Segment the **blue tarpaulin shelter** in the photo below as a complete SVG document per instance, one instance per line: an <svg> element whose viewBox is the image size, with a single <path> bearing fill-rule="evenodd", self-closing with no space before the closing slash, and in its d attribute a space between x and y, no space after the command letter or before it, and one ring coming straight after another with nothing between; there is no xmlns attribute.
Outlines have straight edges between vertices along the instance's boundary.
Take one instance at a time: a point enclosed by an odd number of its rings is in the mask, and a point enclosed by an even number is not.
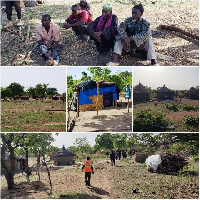
<svg viewBox="0 0 200 200"><path fill-rule="evenodd" d="M93 103L89 97L96 95L97 95L97 88L93 88L89 89L80 91L79 96L79 104L82 105L89 104L93 104ZM113 93L113 101L117 99L116 88L115 84L114 86L101 88L100 86L99 89L99 95L102 95L104 93Z"/></svg>
<svg viewBox="0 0 200 200"><path fill-rule="evenodd" d="M89 81L84 81L77 84L77 85L79 92L79 104L80 106L87 105L94 105L94 103L91 98L97 96L97 85L96 81L91 80ZM99 95L103 96L99 99L104 107L111 106L113 105L113 101L117 100L119 97L119 88L115 83L111 82L99 82ZM73 107L76 108L76 101L77 97L75 93Z"/></svg>

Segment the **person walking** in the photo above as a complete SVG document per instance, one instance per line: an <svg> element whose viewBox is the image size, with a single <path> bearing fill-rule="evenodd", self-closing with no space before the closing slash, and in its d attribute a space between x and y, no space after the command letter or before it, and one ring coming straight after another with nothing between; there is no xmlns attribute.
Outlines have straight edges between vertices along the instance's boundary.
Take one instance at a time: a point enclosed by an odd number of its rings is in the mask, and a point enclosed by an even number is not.
<svg viewBox="0 0 200 200"><path fill-rule="evenodd" d="M85 175L85 182L86 186L90 186L91 174L92 172L94 174L92 163L92 160L91 162L90 157L87 157L87 159L84 163L83 167L82 168L82 173L84 169Z"/></svg>
<svg viewBox="0 0 200 200"><path fill-rule="evenodd" d="M115 161L116 157L115 152L113 149L110 154L110 159L113 167L114 164L115 166Z"/></svg>

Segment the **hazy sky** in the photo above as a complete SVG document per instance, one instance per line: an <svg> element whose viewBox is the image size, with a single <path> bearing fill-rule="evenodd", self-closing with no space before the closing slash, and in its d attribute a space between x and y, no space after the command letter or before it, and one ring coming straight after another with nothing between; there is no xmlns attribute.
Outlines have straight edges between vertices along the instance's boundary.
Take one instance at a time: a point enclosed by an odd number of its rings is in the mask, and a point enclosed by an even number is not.
<svg viewBox="0 0 200 200"><path fill-rule="evenodd" d="M66 148L70 146L73 146L76 138L81 138L86 137L90 145L93 146L95 143L95 139L98 134L101 134L99 133L59 133L59 134L57 137L54 132L53 134L53 138L54 137L56 141L51 145L56 146L60 148L61 148L64 144Z"/></svg>
<svg viewBox="0 0 200 200"><path fill-rule="evenodd" d="M20 84L25 87L25 90L29 88L30 86L35 87L38 83L44 84L42 83L49 84L48 88L49 87L53 87L57 88L58 92L62 93L66 92L66 68L64 67L1 67L1 87L6 87L10 85L10 83L11 83L15 82Z"/></svg>
<svg viewBox="0 0 200 200"><path fill-rule="evenodd" d="M80 80L82 76L82 73L83 71L87 73L89 77L90 75L90 74L88 70L87 71L87 67L68 67L67 70L67 75L72 75L73 79L76 80ZM111 73L112 75L118 72L119 71L127 71L132 72L132 67L107 67L112 71Z"/></svg>
<svg viewBox="0 0 200 200"><path fill-rule="evenodd" d="M157 87L161 87L165 84L169 89L177 90L182 89L188 89L193 86L194 87L198 86L199 84L199 68L197 67L166 67L156 66L152 67L150 66L146 66L144 67L134 67L133 72L133 86L138 85L139 81L145 86L151 87L153 89L157 89Z"/></svg>

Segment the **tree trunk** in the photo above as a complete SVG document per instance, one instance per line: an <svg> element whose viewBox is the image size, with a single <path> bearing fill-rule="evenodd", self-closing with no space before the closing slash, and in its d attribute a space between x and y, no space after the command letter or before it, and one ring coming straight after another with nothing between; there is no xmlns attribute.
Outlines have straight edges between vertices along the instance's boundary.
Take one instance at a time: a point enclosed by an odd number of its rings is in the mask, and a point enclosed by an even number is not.
<svg viewBox="0 0 200 200"><path fill-rule="evenodd" d="M14 149L9 148L10 152L10 168L9 170L5 163L5 145L4 140L2 145L1 152L1 166L5 173L5 177L7 182L8 188L9 189L15 189L14 178L15 162Z"/></svg>
<svg viewBox="0 0 200 200"><path fill-rule="evenodd" d="M39 180L40 182L40 174L39 170L40 160L40 152L38 152L37 157L37 172Z"/></svg>
<svg viewBox="0 0 200 200"><path fill-rule="evenodd" d="M25 147L26 157L25 163L26 169L25 170L27 182L30 182L31 169L29 168L28 163L28 147Z"/></svg>
<svg viewBox="0 0 200 200"><path fill-rule="evenodd" d="M8 189L15 189L14 179L14 175L11 171L11 173L5 173L5 176L7 181Z"/></svg>

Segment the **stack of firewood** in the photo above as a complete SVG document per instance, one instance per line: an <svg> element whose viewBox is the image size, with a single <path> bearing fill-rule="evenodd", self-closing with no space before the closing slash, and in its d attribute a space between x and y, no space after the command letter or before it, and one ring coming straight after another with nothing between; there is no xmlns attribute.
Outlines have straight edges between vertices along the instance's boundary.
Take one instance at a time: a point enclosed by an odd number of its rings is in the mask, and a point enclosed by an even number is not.
<svg viewBox="0 0 200 200"><path fill-rule="evenodd" d="M161 154L162 161L161 165L158 167L157 171L161 173L174 172L178 172L183 169L183 167L188 165L187 156L183 154L177 153L166 153L162 155Z"/></svg>

